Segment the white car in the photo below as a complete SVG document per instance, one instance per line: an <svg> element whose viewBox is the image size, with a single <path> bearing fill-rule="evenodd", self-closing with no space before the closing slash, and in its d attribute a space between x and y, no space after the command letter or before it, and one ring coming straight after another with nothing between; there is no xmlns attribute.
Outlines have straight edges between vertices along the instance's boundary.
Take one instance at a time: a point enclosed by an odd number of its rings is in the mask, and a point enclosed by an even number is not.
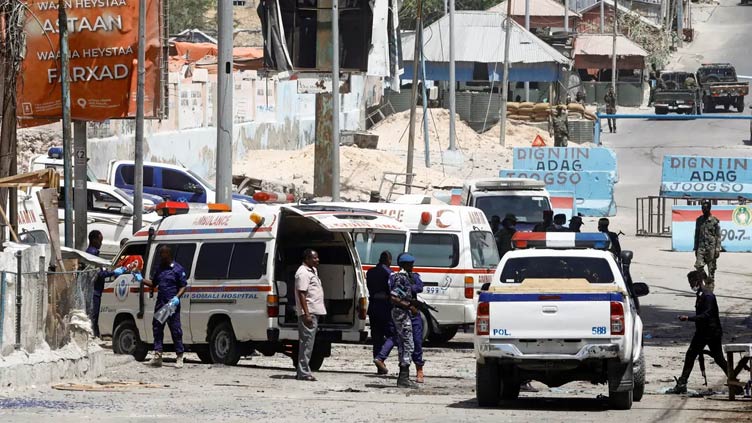
<svg viewBox="0 0 752 423"><path fill-rule="evenodd" d="M123 239L131 239L133 230L133 205L128 194L117 188L106 184L87 182L87 223L88 231L99 230L103 235L103 242L100 252L103 257L114 257L120 249L120 244ZM159 217L154 210L155 205L144 199L144 209L142 217L143 225L146 226L157 221ZM58 200L61 242L63 242L64 232L65 202L63 186L61 186Z"/></svg>
<svg viewBox="0 0 752 423"><path fill-rule="evenodd" d="M519 395L521 381L537 380L553 388L574 381L587 381L597 384L608 384L610 407L618 409L630 409L634 400L639 401L644 393L645 368L642 350L643 326L638 311L637 297L648 294L647 284L626 282L614 255L607 250L609 244L608 235L601 233L518 233L512 238L516 248L525 248L505 254L490 284L483 287L478 300L474 341L476 360L476 394L480 406L494 406L500 399L513 400Z"/></svg>

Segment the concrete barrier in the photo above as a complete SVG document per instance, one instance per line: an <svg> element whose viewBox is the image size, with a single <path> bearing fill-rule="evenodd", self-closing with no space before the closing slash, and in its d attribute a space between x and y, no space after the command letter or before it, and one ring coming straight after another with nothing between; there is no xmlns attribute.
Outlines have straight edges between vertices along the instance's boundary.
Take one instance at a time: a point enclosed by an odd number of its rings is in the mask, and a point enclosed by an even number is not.
<svg viewBox="0 0 752 423"><path fill-rule="evenodd" d="M660 194L664 197L730 199L736 199L740 197L752 199L752 159L744 157L672 156L666 155L663 162Z"/></svg>
<svg viewBox="0 0 752 423"><path fill-rule="evenodd" d="M712 213L720 222L722 246L726 252L752 252L752 207L744 205L713 206ZM672 251L693 251L694 245L695 221L702 213L700 206L672 206Z"/></svg>
<svg viewBox="0 0 752 423"><path fill-rule="evenodd" d="M611 173L613 181L618 183L618 177L616 155L614 151L608 148L598 147L589 148L579 147L572 148L562 147L541 148L535 147L514 147L513 168L517 170L531 170L552 172L567 171L603 171Z"/></svg>
<svg viewBox="0 0 752 423"><path fill-rule="evenodd" d="M574 192L578 212L585 216L595 217L614 216L616 212L616 206L613 195L614 181L612 173L603 171L565 171L553 172L529 170L500 170L500 178L528 178L543 181L550 192Z"/></svg>

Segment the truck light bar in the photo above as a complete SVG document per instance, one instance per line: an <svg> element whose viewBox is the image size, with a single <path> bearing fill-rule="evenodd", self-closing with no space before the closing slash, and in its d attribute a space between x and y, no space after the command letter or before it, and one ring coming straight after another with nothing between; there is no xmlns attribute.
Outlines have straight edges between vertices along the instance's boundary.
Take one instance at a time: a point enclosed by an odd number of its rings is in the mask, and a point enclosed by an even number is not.
<svg viewBox="0 0 752 423"><path fill-rule="evenodd" d="M607 234L599 232L593 233L539 232L516 232L512 239L512 243L516 249L535 248L564 249L584 249L586 248L607 250L610 246L610 240Z"/></svg>
<svg viewBox="0 0 752 423"><path fill-rule="evenodd" d="M545 188L545 184L541 181L525 178L501 178L497 179L476 180L474 184L476 189L489 191L504 190L527 189L541 189Z"/></svg>
<svg viewBox="0 0 752 423"><path fill-rule="evenodd" d="M63 148L61 147L51 147L48 151L48 157L52 159L63 159Z"/></svg>
<svg viewBox="0 0 752 423"><path fill-rule="evenodd" d="M167 201L158 204L155 209L158 215L164 217L183 214L194 213L206 213L227 212L231 211L230 207L225 204L219 203L210 203L206 204L196 203L190 204L185 202L171 201Z"/></svg>

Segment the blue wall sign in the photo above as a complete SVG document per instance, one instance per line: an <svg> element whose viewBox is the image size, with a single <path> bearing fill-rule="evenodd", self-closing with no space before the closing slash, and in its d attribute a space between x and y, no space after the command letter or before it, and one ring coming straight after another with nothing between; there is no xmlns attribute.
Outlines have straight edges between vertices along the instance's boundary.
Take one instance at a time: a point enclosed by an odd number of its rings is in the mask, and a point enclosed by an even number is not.
<svg viewBox="0 0 752 423"><path fill-rule="evenodd" d="M553 147L549 148L529 147L515 147L514 151L513 168L517 170L531 170L552 172L565 171L604 171L612 173L614 182L618 182L616 154L610 149L599 147L588 148L576 147Z"/></svg>
<svg viewBox="0 0 752 423"><path fill-rule="evenodd" d="M752 252L752 205L730 205L728 206L713 206L712 213L720 222L722 246L727 252ZM694 241L695 221L702 214L700 206L672 206L672 250L688 252L694 250Z"/></svg>
<svg viewBox="0 0 752 423"><path fill-rule="evenodd" d="M565 171L553 172L530 170L500 170L500 178L528 178L543 181L550 192L573 192L576 200L575 205L577 212L585 216L595 217L612 216L616 215L616 206L613 196L614 180L611 172L599 171Z"/></svg>
<svg viewBox="0 0 752 423"><path fill-rule="evenodd" d="M752 200L752 159L740 157L673 156L664 156L660 194L665 197L735 199L742 197Z"/></svg>

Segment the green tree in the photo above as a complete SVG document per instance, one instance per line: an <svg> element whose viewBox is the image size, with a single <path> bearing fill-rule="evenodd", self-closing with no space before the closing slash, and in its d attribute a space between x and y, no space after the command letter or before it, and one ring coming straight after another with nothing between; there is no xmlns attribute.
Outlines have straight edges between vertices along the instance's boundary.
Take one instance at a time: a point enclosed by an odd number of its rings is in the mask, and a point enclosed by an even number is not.
<svg viewBox="0 0 752 423"><path fill-rule="evenodd" d="M168 9L169 31L170 35L175 34L187 29L206 29L210 26L206 14L215 2L211 0L167 0Z"/></svg>
<svg viewBox="0 0 752 423"><path fill-rule="evenodd" d="M444 14L444 4L445 0L423 0L423 10L424 28L441 18ZM399 14L400 20L400 27L403 29L415 29L415 20L417 8L417 0L404 0L402 7ZM485 10L500 3L501 0L455 0L455 6L456 10Z"/></svg>

